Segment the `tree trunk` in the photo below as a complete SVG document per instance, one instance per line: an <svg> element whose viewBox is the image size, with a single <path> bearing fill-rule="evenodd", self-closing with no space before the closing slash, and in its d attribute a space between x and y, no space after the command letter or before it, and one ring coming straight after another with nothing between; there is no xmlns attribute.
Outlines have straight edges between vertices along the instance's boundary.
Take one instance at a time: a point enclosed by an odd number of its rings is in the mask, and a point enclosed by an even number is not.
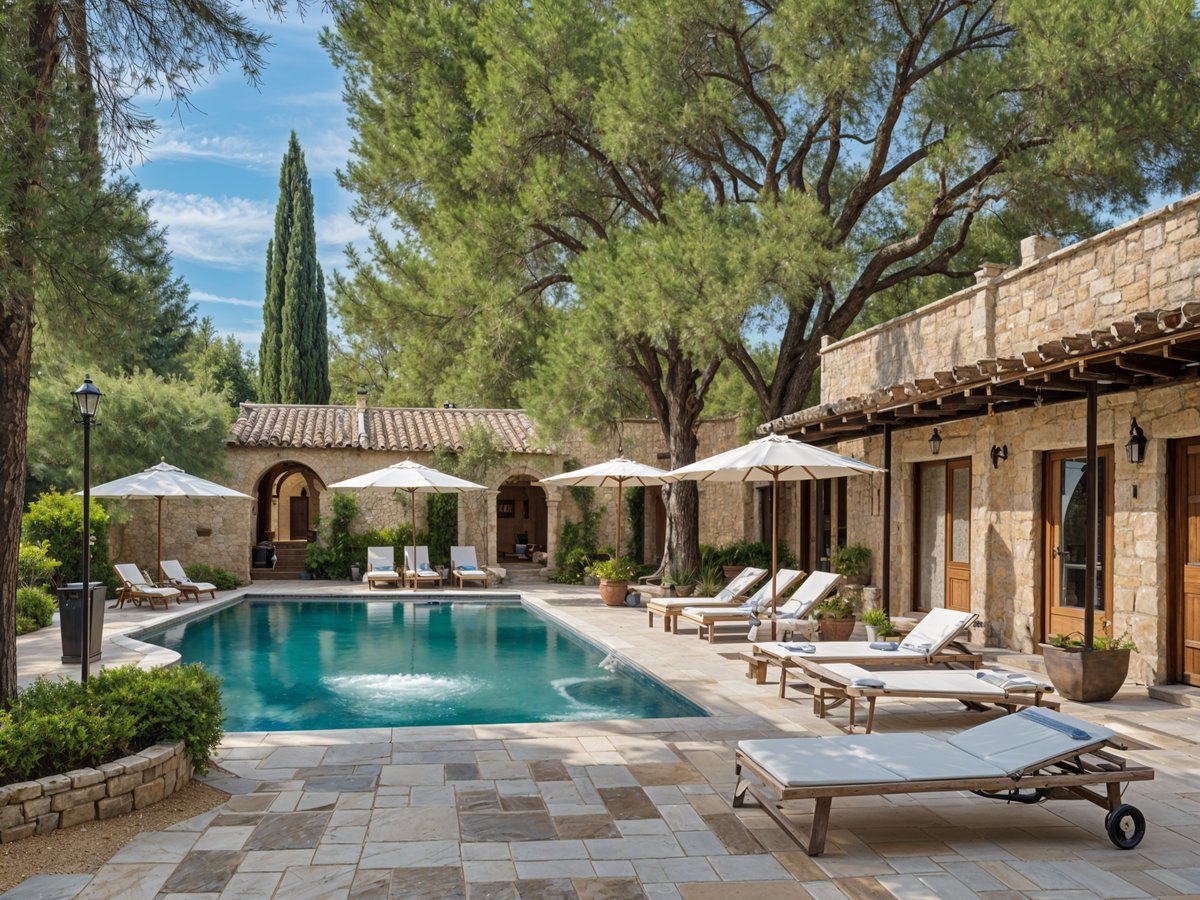
<svg viewBox="0 0 1200 900"><path fill-rule="evenodd" d="M15 696L17 688L15 633L15 598L18 578L19 540L26 477L27 415L30 387L32 348L32 318L29 305L21 309L10 295L4 302L17 307L0 311L0 327L6 352L0 354L0 533L3 537L0 541L0 706Z"/></svg>
<svg viewBox="0 0 1200 900"><path fill-rule="evenodd" d="M663 497L667 514L666 547L661 571L665 574L675 571L700 571L698 490L695 482L683 481L663 486ZM696 379L676 371L685 367L680 362L669 365L664 386L667 397L667 421L661 424L666 439L672 470L696 461L700 404L695 397ZM686 367L690 376L692 367Z"/></svg>

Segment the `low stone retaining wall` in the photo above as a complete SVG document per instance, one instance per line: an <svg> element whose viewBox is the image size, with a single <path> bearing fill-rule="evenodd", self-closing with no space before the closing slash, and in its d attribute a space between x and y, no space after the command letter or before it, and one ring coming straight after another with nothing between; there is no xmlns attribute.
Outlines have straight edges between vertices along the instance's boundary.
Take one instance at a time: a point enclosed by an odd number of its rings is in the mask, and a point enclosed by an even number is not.
<svg viewBox="0 0 1200 900"><path fill-rule="evenodd" d="M109 819L148 806L174 793L192 780L193 766L182 741L173 745L157 744L133 755L93 768L84 768L31 781L0 786L0 845L97 819Z"/></svg>

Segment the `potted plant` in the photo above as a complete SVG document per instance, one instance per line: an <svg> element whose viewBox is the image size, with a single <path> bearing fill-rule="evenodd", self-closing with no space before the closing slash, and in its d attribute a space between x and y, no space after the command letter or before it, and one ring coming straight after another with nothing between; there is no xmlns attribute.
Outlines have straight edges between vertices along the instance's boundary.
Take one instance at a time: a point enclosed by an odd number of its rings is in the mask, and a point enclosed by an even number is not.
<svg viewBox="0 0 1200 900"><path fill-rule="evenodd" d="M670 589L673 596L684 598L692 596L697 582L697 575L694 569L672 568L669 574L662 579L662 585Z"/></svg>
<svg viewBox="0 0 1200 900"><path fill-rule="evenodd" d="M864 612L862 619L866 630L867 640L873 642L898 635L899 631L893 623L885 610L878 608L874 608Z"/></svg>
<svg viewBox="0 0 1200 900"><path fill-rule="evenodd" d="M607 606L625 606L629 580L635 575L635 569L630 563L612 559L605 559L594 562L588 569L586 573L599 579L599 589L601 598Z"/></svg>
<svg viewBox="0 0 1200 900"><path fill-rule="evenodd" d="M1080 702L1105 702L1117 694L1127 677L1131 652L1138 649L1127 632L1115 638L1111 634L1111 622L1103 622L1103 633L1094 636L1092 650L1085 649L1083 636L1078 633L1067 635L1055 634L1045 643L1040 644L1048 677L1059 695L1069 700Z"/></svg>
<svg viewBox="0 0 1200 900"><path fill-rule="evenodd" d="M831 563L833 570L838 574L842 575L845 583L852 585L866 586L869 582L869 568L871 556L871 549L861 543L855 543L839 547L832 556Z"/></svg>
<svg viewBox="0 0 1200 900"><path fill-rule="evenodd" d="M819 602L814 609L812 615L819 623L822 640L837 641L849 640L856 622L856 602L848 594L839 594Z"/></svg>
<svg viewBox="0 0 1200 900"><path fill-rule="evenodd" d="M695 591L701 597L709 598L716 597L725 587L725 582L716 568L710 566L704 569L701 573L695 587Z"/></svg>

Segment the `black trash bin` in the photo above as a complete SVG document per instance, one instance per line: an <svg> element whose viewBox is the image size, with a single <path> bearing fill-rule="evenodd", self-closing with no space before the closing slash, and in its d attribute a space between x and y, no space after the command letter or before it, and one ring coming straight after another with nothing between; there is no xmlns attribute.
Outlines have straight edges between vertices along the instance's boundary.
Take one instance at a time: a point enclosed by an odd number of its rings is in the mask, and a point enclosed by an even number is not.
<svg viewBox="0 0 1200 900"><path fill-rule="evenodd" d="M81 582L66 584L58 589L58 598L62 644L62 663L67 664L78 664L82 661L83 607ZM91 663L100 660L107 587L101 582L90 582L91 591L89 658Z"/></svg>

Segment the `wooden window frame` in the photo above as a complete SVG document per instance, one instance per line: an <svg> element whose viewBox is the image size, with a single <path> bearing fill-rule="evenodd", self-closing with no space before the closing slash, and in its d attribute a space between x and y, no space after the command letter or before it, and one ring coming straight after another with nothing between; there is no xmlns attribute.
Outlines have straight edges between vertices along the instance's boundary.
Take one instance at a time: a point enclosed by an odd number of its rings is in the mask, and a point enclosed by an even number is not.
<svg viewBox="0 0 1200 900"><path fill-rule="evenodd" d="M921 539L920 520L921 486L923 473L938 468L943 470L945 479L944 547L948 563L952 538L952 515L953 495L950 472L954 469L965 469L968 474L968 509L972 508L973 486L970 480L972 472L972 461L970 456L943 459L925 460L914 464L913 492L911 515L912 526L911 549L913 562L911 569L913 574L911 588L910 607L913 612L928 612L931 608L920 605L921 584L918 560ZM974 539L971 529L973 516L968 515L968 566Z"/></svg>

